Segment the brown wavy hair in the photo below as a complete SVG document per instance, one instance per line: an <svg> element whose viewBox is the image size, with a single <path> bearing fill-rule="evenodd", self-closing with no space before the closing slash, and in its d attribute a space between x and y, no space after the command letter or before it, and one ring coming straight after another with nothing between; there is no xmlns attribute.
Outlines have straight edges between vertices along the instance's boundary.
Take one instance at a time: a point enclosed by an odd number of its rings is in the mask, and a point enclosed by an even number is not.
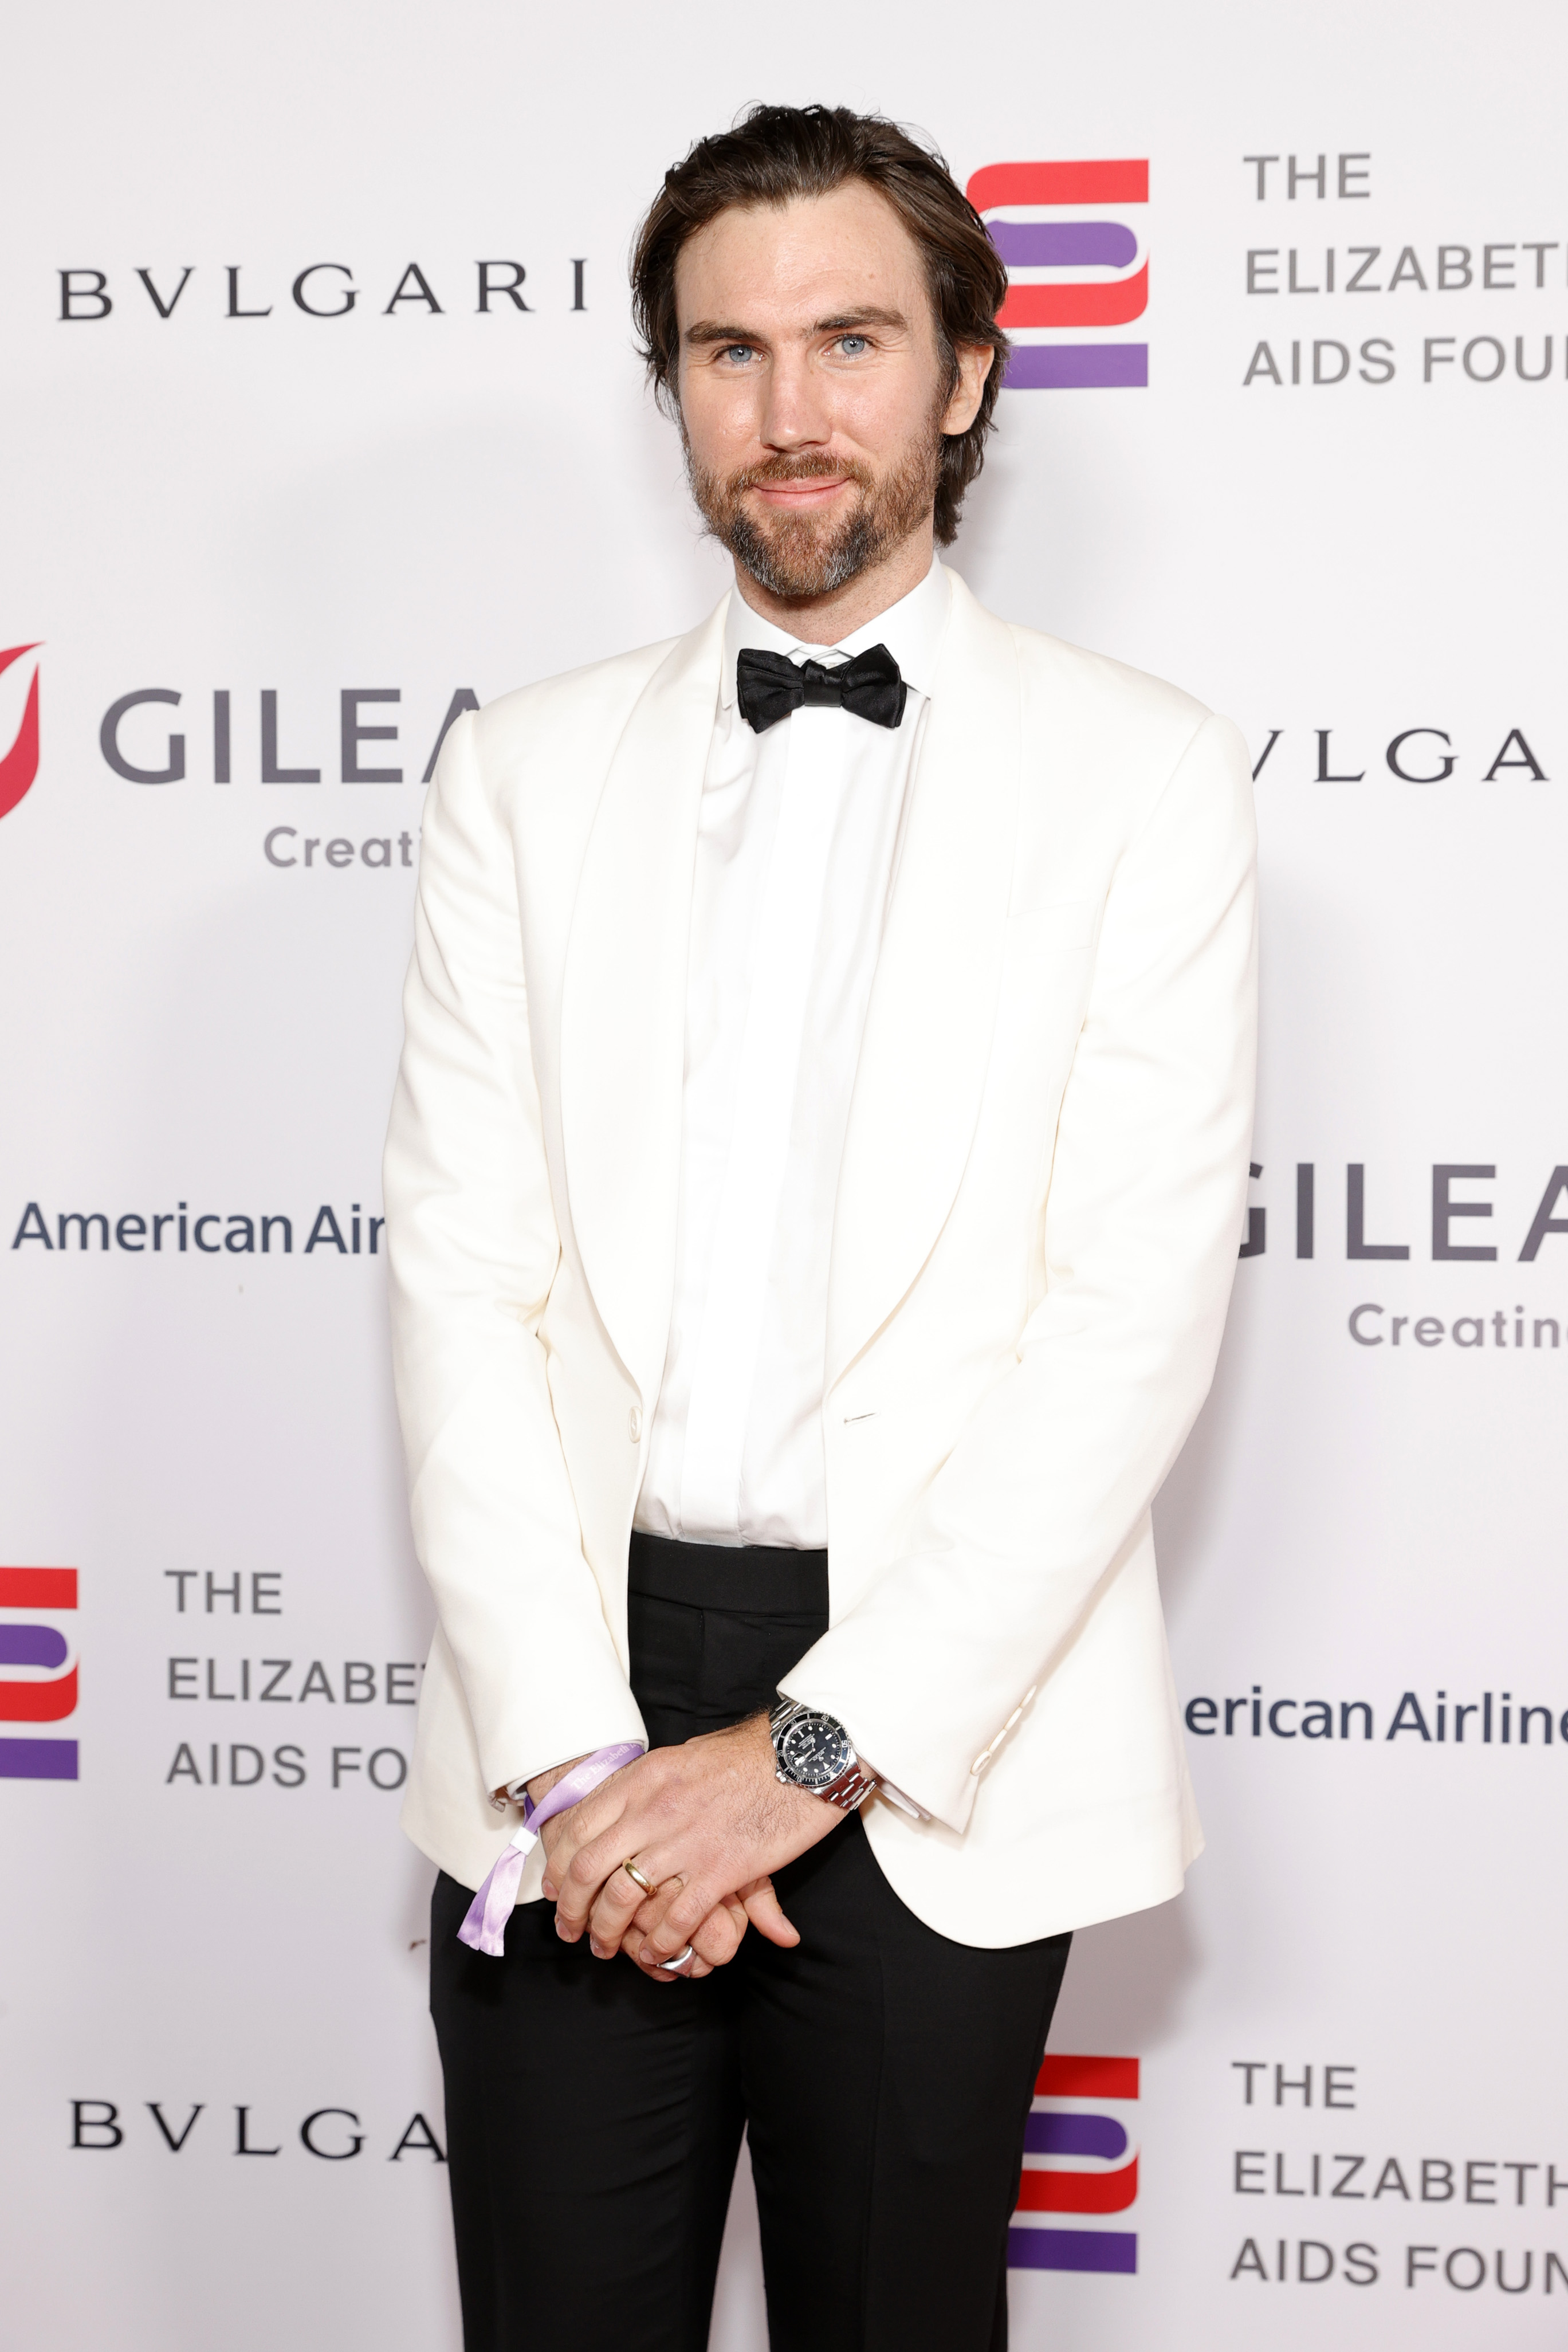
<svg viewBox="0 0 1568 2352"><path fill-rule="evenodd" d="M976 418L964 434L945 436L934 517L936 540L945 546L956 538L964 494L979 473L1009 353L1009 341L996 321L1009 285L1007 272L976 210L955 182L943 157L884 117L838 108L757 105L728 130L700 141L671 169L638 231L631 263L632 313L641 350L662 407L679 421L675 373L680 346L675 296L675 263L685 240L727 208L777 205L829 194L850 180L865 181L888 202L921 252L951 395L958 382L957 347L988 345L995 354Z"/></svg>

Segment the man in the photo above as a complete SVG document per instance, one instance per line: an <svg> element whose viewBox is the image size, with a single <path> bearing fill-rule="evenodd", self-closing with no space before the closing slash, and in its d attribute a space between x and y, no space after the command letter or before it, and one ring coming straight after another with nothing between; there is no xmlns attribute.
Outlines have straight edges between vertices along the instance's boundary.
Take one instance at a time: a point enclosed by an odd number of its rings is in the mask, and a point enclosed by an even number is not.
<svg viewBox="0 0 1568 2352"><path fill-rule="evenodd" d="M981 461L1007 347L996 324L1006 273L942 163L878 117L764 107L672 170L633 260L634 310L707 527L735 556L737 590L691 635L512 695L453 729L426 815L406 1042L385 1165L397 1364L417 1543L439 1604L405 1820L439 1866L431 1945L468 2352L701 2352L738 2138L749 2130L774 2352L981 2352L1006 2343L1006 2242L1031 2093L1072 1928L1172 1896L1198 1845L1162 1628L1148 1512L1209 1384L1240 1234L1251 1116L1254 937L1249 774L1236 732L1174 688L991 617L936 559ZM523 1799L544 1834L513 1841Z"/></svg>

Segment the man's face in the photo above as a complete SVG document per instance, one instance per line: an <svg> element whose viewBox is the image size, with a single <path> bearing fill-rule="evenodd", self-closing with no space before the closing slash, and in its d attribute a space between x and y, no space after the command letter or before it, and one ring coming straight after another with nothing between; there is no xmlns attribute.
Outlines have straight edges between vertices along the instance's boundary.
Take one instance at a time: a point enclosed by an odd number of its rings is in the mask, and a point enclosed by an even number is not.
<svg viewBox="0 0 1568 2352"><path fill-rule="evenodd" d="M960 352L956 388L941 352L918 249L888 203L864 182L850 182L825 197L724 212L688 240L678 257L675 284L680 341L677 389L693 493L711 530L762 586L779 598L818 597L841 587L930 522L944 434L965 431L977 409L989 350Z"/></svg>

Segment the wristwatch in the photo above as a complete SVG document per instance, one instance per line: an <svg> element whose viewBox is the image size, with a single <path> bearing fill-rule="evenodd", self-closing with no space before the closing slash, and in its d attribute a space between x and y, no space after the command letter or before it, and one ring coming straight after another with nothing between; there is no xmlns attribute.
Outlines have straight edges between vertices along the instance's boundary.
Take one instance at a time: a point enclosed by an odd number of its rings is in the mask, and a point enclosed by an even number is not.
<svg viewBox="0 0 1568 2352"><path fill-rule="evenodd" d="M847 1811L855 1811L878 1787L877 1779L862 1765L845 1727L836 1717L782 1696L770 1713L769 1727L776 1759L776 1777L780 1783L798 1787Z"/></svg>

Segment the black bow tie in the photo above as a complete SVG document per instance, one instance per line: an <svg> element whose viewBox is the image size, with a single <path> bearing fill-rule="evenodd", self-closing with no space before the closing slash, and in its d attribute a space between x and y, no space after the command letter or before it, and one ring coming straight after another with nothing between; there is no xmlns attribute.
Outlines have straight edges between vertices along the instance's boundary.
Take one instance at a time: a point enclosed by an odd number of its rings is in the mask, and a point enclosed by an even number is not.
<svg viewBox="0 0 1568 2352"><path fill-rule="evenodd" d="M908 690L896 662L885 646L880 644L845 663L831 667L810 658L800 665L783 655L747 648L737 656L737 697L742 715L754 730L760 734L800 707L840 707L878 726L895 730L901 723Z"/></svg>

